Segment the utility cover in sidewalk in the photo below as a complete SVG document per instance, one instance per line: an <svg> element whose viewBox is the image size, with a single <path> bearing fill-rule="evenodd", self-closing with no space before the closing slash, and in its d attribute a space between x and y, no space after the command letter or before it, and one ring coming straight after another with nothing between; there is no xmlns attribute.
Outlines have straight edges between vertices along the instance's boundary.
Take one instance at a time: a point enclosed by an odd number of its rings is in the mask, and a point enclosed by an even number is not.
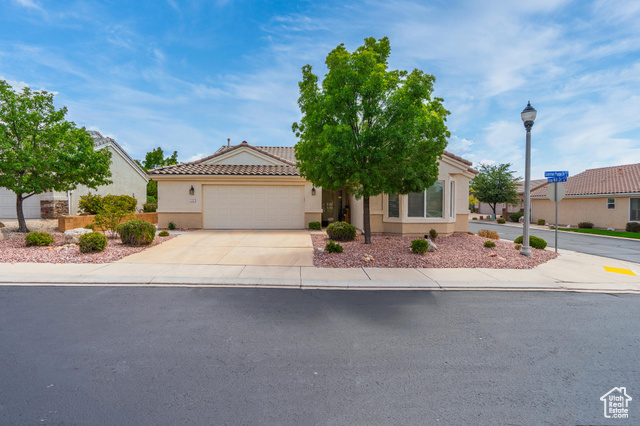
<svg viewBox="0 0 640 426"><path fill-rule="evenodd" d="M604 268L606 271L616 273L629 275L636 276L636 274L632 271L628 269L616 268L612 267L604 266Z"/></svg>

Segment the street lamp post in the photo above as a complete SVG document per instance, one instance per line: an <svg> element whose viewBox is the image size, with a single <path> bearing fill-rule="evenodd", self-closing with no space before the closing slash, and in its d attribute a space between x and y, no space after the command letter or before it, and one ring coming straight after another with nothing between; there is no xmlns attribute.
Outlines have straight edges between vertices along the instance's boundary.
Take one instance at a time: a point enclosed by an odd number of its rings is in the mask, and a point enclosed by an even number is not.
<svg viewBox="0 0 640 426"><path fill-rule="evenodd" d="M531 252L529 241L530 211L530 179L531 157L531 129L534 123L537 112L531 105L529 101L528 104L521 114L521 117L524 123L524 127L526 128L526 155L525 178L524 209L523 238L523 245L520 253L525 256L530 256Z"/></svg>

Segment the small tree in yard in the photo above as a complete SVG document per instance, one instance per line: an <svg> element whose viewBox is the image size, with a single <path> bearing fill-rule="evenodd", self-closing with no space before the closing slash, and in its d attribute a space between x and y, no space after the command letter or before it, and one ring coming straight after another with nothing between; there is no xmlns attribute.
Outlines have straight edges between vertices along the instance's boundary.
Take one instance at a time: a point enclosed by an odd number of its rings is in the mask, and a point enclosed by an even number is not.
<svg viewBox="0 0 640 426"><path fill-rule="evenodd" d="M158 147L147 153L144 161L135 160L145 171L159 167L178 164L177 155L179 154L175 150L172 155L168 157L165 157L162 147ZM147 186L147 203L157 203L157 181L149 180Z"/></svg>
<svg viewBox="0 0 640 426"><path fill-rule="evenodd" d="M488 165L482 164L479 169L479 173L471 182L471 188L475 197L481 202L489 204L492 209L494 214L496 214L496 207L497 203L516 204L519 202L517 191L517 181L522 178L514 177L515 171L509 170L511 164Z"/></svg>
<svg viewBox="0 0 640 426"><path fill-rule="evenodd" d="M387 62L390 52L389 40L385 37L377 41L368 37L363 45L350 54L343 45L337 47L325 58L328 71L320 88L310 65L302 67L299 104L302 114L301 122L293 124L292 129L300 141L294 146L301 175L314 184L327 190L346 189L358 198L363 198L365 243L371 243L370 219L370 198L384 193L399 193L420 192L434 184L438 176L438 158L442 155L449 133L445 125L446 116L450 113L442 106L443 99L431 96L436 78L417 69L411 72L387 69Z"/></svg>
<svg viewBox="0 0 640 426"><path fill-rule="evenodd" d="M77 128L74 123L64 120L67 111L66 107L56 110L53 104L53 94L43 91L33 91L26 87L18 94L4 81L0 79L0 186L13 191L16 195L16 208L19 225L19 232L28 232L23 211L23 201L34 195L52 191L66 191L75 189L80 184L94 189L99 186L111 183L110 160L111 154L107 150L95 151L93 138L82 128Z"/></svg>

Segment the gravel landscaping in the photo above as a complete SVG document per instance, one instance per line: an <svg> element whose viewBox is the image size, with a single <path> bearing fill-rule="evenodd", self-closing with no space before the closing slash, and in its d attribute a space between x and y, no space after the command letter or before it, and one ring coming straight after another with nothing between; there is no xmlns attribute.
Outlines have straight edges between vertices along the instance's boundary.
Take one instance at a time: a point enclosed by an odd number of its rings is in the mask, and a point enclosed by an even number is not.
<svg viewBox="0 0 640 426"><path fill-rule="evenodd" d="M91 263L98 264L114 262L132 254L137 253L151 247L162 243L177 236L173 235L162 237L157 236L149 246L133 247L123 245L119 238L113 239L109 237L107 246L104 251L95 253L81 253L77 245L64 245L64 233L57 232L57 221L49 220L30 221L27 222L30 231L48 232L54 237L55 242L52 246L36 247L26 247L24 238L26 234L17 232L17 223L4 222L7 227L0 230L3 239L0 239L0 263L9 263L31 262L40 263Z"/></svg>
<svg viewBox="0 0 640 426"><path fill-rule="evenodd" d="M446 237L438 237L435 241L439 251L420 255L410 252L411 241L416 238L394 236L372 235L372 244L365 245L363 236L359 234L353 242L340 242L344 249L342 254L328 253L323 250L329 239L325 233L315 233L311 235L314 247L314 266L332 268L372 267L395 268L482 268L505 269L530 269L557 257L554 251L533 249L530 257L522 256L512 242L493 240L496 244L496 248L486 248L482 245L489 239L467 234L456 234ZM374 258L370 262L364 259Z"/></svg>

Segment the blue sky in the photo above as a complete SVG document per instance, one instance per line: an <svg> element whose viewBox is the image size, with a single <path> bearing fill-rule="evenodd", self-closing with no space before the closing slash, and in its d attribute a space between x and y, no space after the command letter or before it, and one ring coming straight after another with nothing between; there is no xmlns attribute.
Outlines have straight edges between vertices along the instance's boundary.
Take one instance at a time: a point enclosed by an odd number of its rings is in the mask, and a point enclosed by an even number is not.
<svg viewBox="0 0 640 426"><path fill-rule="evenodd" d="M445 99L451 136L447 150L477 163L510 163L523 177L525 132L519 115L529 99L539 114L533 129L532 178L542 177L544 170L569 170L572 175L589 168L640 162L640 1L594 1L544 0L530 1L289 1L267 2L223 0L211 1L82 1L0 0L0 76L16 88L24 85L57 93L56 104L69 108L68 119L115 138L135 159L159 145L166 151L178 150L181 162L209 155L231 138L232 144L246 140L253 145L292 146L296 141L290 125L301 118L297 102L302 65L311 64L317 74L323 74L326 55L341 42L351 51L361 45L365 37L390 37L391 46L390 69L420 69L436 76L435 94Z"/></svg>

